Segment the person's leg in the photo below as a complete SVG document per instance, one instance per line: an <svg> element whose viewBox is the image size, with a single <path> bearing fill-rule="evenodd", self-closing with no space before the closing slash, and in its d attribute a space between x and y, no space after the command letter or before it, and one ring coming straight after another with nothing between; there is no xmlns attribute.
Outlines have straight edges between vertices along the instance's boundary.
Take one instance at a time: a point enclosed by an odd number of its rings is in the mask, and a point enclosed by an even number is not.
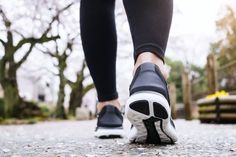
<svg viewBox="0 0 236 157"><path fill-rule="evenodd" d="M120 111L119 112L120 105L118 101L118 96L116 88L116 62L117 40L116 32L114 11L115 7L115 0L81 0L80 16L81 32L82 43L85 55L85 58L96 88L99 102L97 106L98 112L97 127L95 132L95 136L101 138L105 138L122 137L124 133L122 125L123 121L123 117Z"/></svg>
<svg viewBox="0 0 236 157"><path fill-rule="evenodd" d="M116 87L116 62L117 40L115 22L114 12L115 6L115 0L81 0L80 18L81 24L81 35L85 58L96 88L98 94L98 98L99 102L97 106L99 111L107 104L117 106L119 109L120 105L117 99L118 97Z"/></svg>
<svg viewBox="0 0 236 157"><path fill-rule="evenodd" d="M123 0L124 4L127 14L130 26L134 47L135 69L141 64L145 62L152 62L158 65L162 69L165 74L163 64L168 37L172 18L173 2L172 0Z"/></svg>
<svg viewBox="0 0 236 157"><path fill-rule="evenodd" d="M134 72L135 74L130 86L130 96L126 104L126 116L133 125L129 138L131 142L146 143L152 143L156 144L165 143L173 143L177 141L177 137L174 124L171 118L170 111L170 103L167 85L165 76L164 61L165 51L169 33L172 18L173 0L123 0L127 14L130 26L134 47L134 57L135 63Z"/></svg>
<svg viewBox="0 0 236 157"><path fill-rule="evenodd" d="M149 62L153 63L157 65L161 71L161 72L165 79L167 79L168 75L168 74L164 65L164 64L163 60L158 57L158 56L153 53L149 52L144 52L140 54L139 54L137 58L136 63L135 62L133 73L135 73L137 68L142 64L148 62Z"/></svg>

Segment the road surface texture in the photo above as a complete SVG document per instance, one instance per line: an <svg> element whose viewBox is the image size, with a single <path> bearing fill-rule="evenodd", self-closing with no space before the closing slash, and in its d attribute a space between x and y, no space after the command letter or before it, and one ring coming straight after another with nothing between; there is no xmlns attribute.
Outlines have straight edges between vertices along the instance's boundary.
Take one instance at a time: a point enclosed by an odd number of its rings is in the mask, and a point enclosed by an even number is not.
<svg viewBox="0 0 236 157"><path fill-rule="evenodd" d="M96 122L94 119L91 121L72 121L50 122L44 122L32 125L26 125L0 126L0 157L111 157L119 157L123 156L128 157L150 157L154 156L167 157L183 156L190 157L211 157L236 157L236 125L224 125L202 124L198 121L191 121L177 120L175 121L179 135L179 141L174 145L165 145L159 146L151 145L129 144L127 138L121 139L117 139L103 140L94 138L93 133ZM125 120L125 128L127 131L130 126L129 122Z"/></svg>

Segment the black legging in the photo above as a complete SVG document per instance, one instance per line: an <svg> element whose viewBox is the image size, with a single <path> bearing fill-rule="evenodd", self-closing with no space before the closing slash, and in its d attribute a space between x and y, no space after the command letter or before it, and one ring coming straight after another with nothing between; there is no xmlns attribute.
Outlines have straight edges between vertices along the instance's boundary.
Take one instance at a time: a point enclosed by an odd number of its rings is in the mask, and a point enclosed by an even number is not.
<svg viewBox="0 0 236 157"><path fill-rule="evenodd" d="M115 21L114 11L115 7L115 0L81 0L80 17L82 43L87 64L96 87L99 101L106 101L118 98L116 87L116 61L117 41ZM133 41L134 49L134 59L136 60L138 55L143 52L151 52L155 54L159 57L164 60L165 51L169 33L170 26L172 18L173 2L172 0L123 0L129 23Z"/></svg>

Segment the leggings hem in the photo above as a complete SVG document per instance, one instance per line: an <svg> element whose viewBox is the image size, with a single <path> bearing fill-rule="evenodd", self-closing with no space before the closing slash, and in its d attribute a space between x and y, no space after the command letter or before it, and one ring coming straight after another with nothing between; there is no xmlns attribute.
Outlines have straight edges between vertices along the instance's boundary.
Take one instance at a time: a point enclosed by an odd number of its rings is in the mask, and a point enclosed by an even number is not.
<svg viewBox="0 0 236 157"><path fill-rule="evenodd" d="M141 53L148 52L150 52L154 54L158 57L164 62L164 57L165 53L163 49L158 45L153 43L145 43L147 44L143 44L136 48L134 54L134 56L135 64L138 57Z"/></svg>
<svg viewBox="0 0 236 157"><path fill-rule="evenodd" d="M118 93L116 92L114 93L108 94L98 95L98 100L99 102L113 100L118 98Z"/></svg>

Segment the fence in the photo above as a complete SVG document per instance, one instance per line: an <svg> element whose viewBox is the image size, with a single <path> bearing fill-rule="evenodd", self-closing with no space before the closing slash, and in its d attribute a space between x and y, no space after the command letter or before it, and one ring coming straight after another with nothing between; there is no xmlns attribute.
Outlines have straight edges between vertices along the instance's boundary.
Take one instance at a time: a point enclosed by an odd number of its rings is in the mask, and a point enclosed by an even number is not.
<svg viewBox="0 0 236 157"><path fill-rule="evenodd" d="M210 94L214 93L219 90L224 90L230 93L231 94L236 94L236 60L234 60L228 63L223 65L219 65L218 63L221 58L217 57L215 56L217 55L209 54L207 58L206 71L206 75L196 79L192 80L189 79L189 73L185 72L184 72L182 76L183 92L183 98L185 106L185 118L187 119L191 119L192 117L192 110L193 104L196 104L196 100L200 98L204 97L208 94ZM218 110L206 111L204 110L206 109L203 104L203 108L200 109L200 116L201 118L201 113L208 113L216 112L216 114L219 120L219 115L221 110L218 107ZM205 84L207 88L203 88ZM200 91L196 89L201 89L201 91ZM206 80L207 82L207 87L206 84ZM230 112L232 113L232 109ZM203 86L200 88L198 87Z"/></svg>
<svg viewBox="0 0 236 157"><path fill-rule="evenodd" d="M208 56L207 63L207 78L209 87L208 94L210 94L214 93L219 90L224 90L232 94L235 94L236 92L236 60L233 60L225 64L221 65L219 63L221 59L222 56L218 56L211 54Z"/></svg>

